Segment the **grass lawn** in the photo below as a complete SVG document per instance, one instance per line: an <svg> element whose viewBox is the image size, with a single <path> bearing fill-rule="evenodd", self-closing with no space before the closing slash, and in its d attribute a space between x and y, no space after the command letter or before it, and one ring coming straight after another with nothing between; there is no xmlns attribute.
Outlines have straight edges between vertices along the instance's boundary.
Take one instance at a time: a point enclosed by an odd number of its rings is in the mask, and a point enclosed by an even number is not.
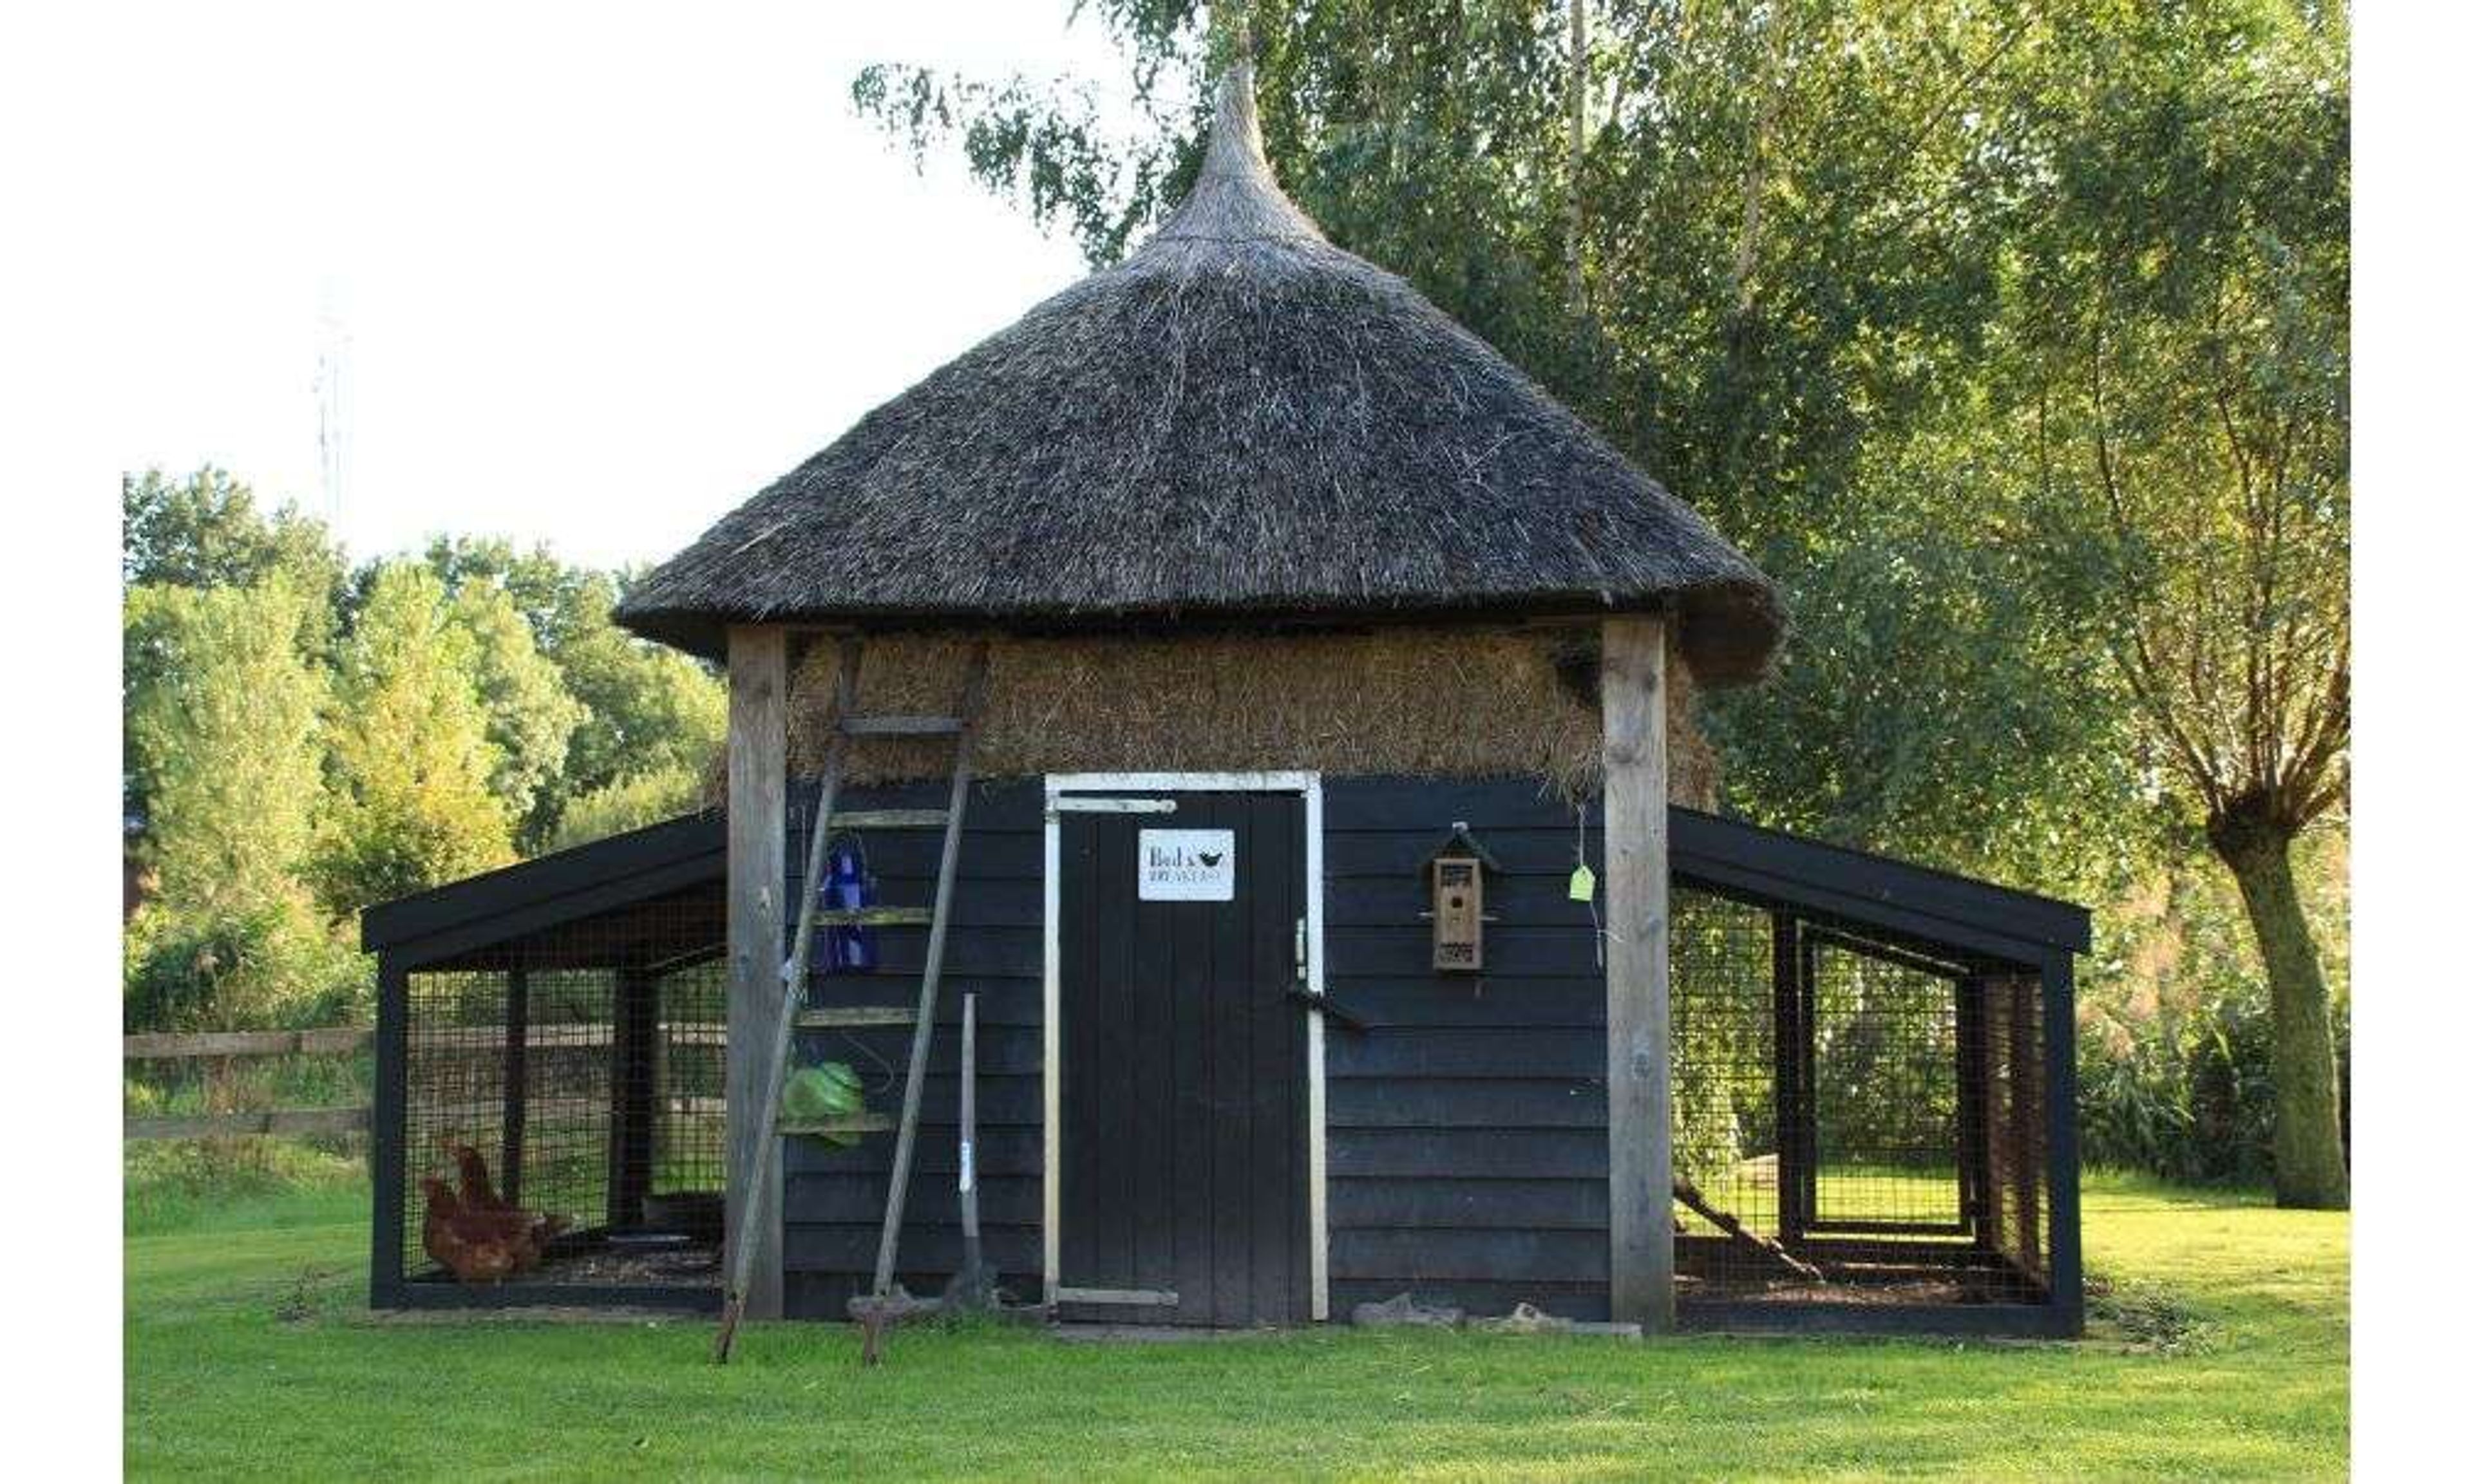
<svg viewBox="0 0 2473 1484"><path fill-rule="evenodd" d="M1029 1332L900 1333L885 1368L859 1370L854 1336L837 1326L765 1326L748 1331L732 1368L710 1367L705 1323L381 1322L365 1312L365 1215L358 1192L331 1187L228 1208L192 1207L136 1223L126 1242L126 1464L135 1475L763 1476L1329 1475L1477 1478L1964 1476L2242 1477L2341 1474L2347 1452L2347 1221L2341 1215L2277 1211L2259 1200L2096 1177L2084 1200L2090 1268L2123 1281L2097 1336L2078 1344L1691 1338L1638 1346L1592 1339L1343 1331L1183 1345L1066 1345Z"/></svg>

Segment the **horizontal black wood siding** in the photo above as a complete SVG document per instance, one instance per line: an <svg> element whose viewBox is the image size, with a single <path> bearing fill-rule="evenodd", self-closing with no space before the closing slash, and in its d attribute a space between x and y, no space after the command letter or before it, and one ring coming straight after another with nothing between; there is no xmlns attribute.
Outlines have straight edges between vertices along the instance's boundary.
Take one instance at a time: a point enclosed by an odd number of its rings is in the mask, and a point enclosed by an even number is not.
<svg viewBox="0 0 2473 1484"><path fill-rule="evenodd" d="M1584 819L1540 781L1329 778L1323 782L1326 991L1367 1030L1329 1026L1326 1092L1332 1317L1400 1292L1493 1315L1523 1302L1578 1320L1607 1317L1607 1162L1603 970L1591 906L1567 895L1576 859L1603 876L1603 839L1594 803ZM958 1260L953 1068L960 992L981 994L980 1176L989 1256L1021 1298L1038 1293L1042 1208L1042 786L1028 780L982 784L973 796L900 1272L914 1293L938 1289ZM869 1281L893 1138L871 1134L854 1150L797 1139L786 1152L785 1291L791 1313L831 1318ZM1781 845L1847 876L1832 900L1860 905L1885 928L1939 922L1935 913L1975 912L1997 946L2028 946L2060 906L1882 861L1876 891L1869 859L1789 840ZM1436 973L1430 968L1429 891L1422 866L1461 821L1501 867L1487 875L1486 972ZM1677 883L1724 888L1738 850L1752 870L1770 837L1677 810ZM871 1110L898 1111L906 1030L804 1034L803 1053L849 1061L868 1083ZM826 1004L903 1003L914 997L924 932L880 930L881 971L823 981ZM868 855L887 904L925 902L939 841L935 831L870 832ZM939 787L857 790L845 807L936 807ZM792 870L802 863L808 793L793 797Z"/></svg>
<svg viewBox="0 0 2473 1484"><path fill-rule="evenodd" d="M1485 1313L1524 1300L1573 1317L1603 1317L1605 1257L1603 988L1588 909L1565 893L1577 835L1570 809L1537 784L1331 778L1325 781L1326 958L1329 993L1373 1028L1361 1037L1333 1028L1327 1043L1331 1268L1334 1318L1358 1301L1406 1290ZM933 1292L959 1259L954 1111L959 993L980 993L980 1176L988 1252L1009 1286L1025 1298L1038 1292L1042 1183L1040 786L1035 781L982 784L974 795L960 868L948 968L899 1269L904 1284ZM791 1313L831 1318L869 1281L893 1138L872 1134L852 1150L798 1138L785 1151L785 1295ZM1461 819L1509 869L1489 882L1488 972L1479 976L1432 973L1421 862ZM897 1111L909 1032L896 1028L802 1033L802 1055L848 1061L866 1080L871 1110ZM880 930L878 972L818 979L822 1004L904 1003L915 994L924 932ZM934 831L875 831L864 842L884 903L926 901L938 841ZM845 808L928 807L942 802L934 787L900 787L846 795ZM803 864L808 793L794 797L793 872ZM1594 868L1603 865L1594 824L1586 847Z"/></svg>
<svg viewBox="0 0 2473 1484"><path fill-rule="evenodd" d="M962 994L978 994L978 1171L986 1256L1016 1297L1034 1300L1040 1291L1042 1187L1042 786L1036 779L976 784L968 815L897 1274L913 1293L934 1294L958 1266L960 1256L957 1141L959 1028ZM895 1137L881 1132L846 1150L817 1138L790 1138L784 1147L784 1304L792 1317L841 1320L846 1301L871 1284ZM907 1026L801 1032L798 1052L802 1061L846 1061L863 1079L869 1112L898 1115L912 1033ZM869 974L813 975L811 1003L834 1006L915 1005L927 933L916 927L876 929L879 968ZM931 898L941 830L864 830L860 838L883 905L926 905ZM839 809L935 808L947 802L941 784L847 790ZM793 793L789 902L799 903L813 785Z"/></svg>
<svg viewBox="0 0 2473 1484"><path fill-rule="evenodd" d="M1365 1031L1329 1025L1326 1092L1332 1314L1405 1291L1487 1315L1525 1302L1578 1319L1605 1317L1607 1163L1603 969L1593 913L1566 891L1575 860L1604 875L1602 826L1594 802L1582 815L1540 781L1326 778L1322 786L1326 990ZM938 1289L958 1260L955 1068L961 994L980 995L980 1175L989 1254L1017 1296L1038 1294L1042 1209L1043 786L1024 778L976 785L965 840L899 1275L915 1293ZM2005 971L2041 971L2050 1002L2056 1248L2075 1248L2074 1149L2068 1108L2069 955L2088 943L2084 909L1677 809L1670 819L1676 885L1773 898L1818 922ZM718 816L700 814L370 910L363 935L396 966L445 963L537 926L720 880L723 827ZM785 1294L791 1314L833 1319L869 1280L894 1139L876 1133L849 1150L807 1138L785 1146ZM1462 822L1499 866L1487 875L1486 972L1473 975L1431 971L1426 860ZM871 1112L897 1113L910 1033L901 1028L802 1033L801 1059L847 1061L861 1074ZM818 977L814 1003L846 1006L913 1004L926 933L917 928L877 929L880 968L871 975ZM864 844L885 905L926 903L942 839L936 830L869 830ZM843 808L941 808L946 788L932 784L850 790ZM789 918L796 921L813 784L791 791ZM2076 1264L2056 1252L2055 1264L2074 1323Z"/></svg>
<svg viewBox="0 0 2473 1484"><path fill-rule="evenodd" d="M1421 1300L1498 1315L1525 1301L1550 1313L1592 1320L1607 1317L1607 1161L1603 974L1589 908L1567 894L1576 850L1602 874L1602 843L1594 815L1583 831L1571 806L1537 782L1334 778L1324 781L1326 992L1369 1026L1363 1034L1329 1029L1327 1103L1331 1308L1343 1321L1354 1304L1409 1292ZM1503 868L1486 876L1485 973L1431 971L1430 893L1422 866L1460 821Z"/></svg>

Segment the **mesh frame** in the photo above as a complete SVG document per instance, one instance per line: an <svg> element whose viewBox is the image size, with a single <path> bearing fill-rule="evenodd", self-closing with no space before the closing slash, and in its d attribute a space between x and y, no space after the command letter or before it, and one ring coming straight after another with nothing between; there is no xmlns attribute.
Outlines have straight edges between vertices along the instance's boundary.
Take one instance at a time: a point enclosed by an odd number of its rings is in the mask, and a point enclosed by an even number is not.
<svg viewBox="0 0 2473 1484"><path fill-rule="evenodd" d="M480 1151L497 1194L509 1204L562 1218L566 1230L518 1283L571 1286L583 1300L593 1287L717 1285L719 1226L678 1222L675 1201L647 1211L648 1197L710 1192L717 1211L725 1163L726 978L720 895L710 890L676 894L516 937L402 973L401 1113L391 1133L402 1153L400 1270L408 1284L456 1281L424 1249L425 1175L458 1185L450 1146L463 1143ZM657 1224L686 1241L613 1245L612 1234L639 1235Z"/></svg>
<svg viewBox="0 0 2473 1484"><path fill-rule="evenodd" d="M2035 970L1957 955L1943 945L1893 942L1753 896L1677 880L1670 895L1677 1299L1681 1303L1899 1305L2051 1303L2052 1209L2041 981Z"/></svg>

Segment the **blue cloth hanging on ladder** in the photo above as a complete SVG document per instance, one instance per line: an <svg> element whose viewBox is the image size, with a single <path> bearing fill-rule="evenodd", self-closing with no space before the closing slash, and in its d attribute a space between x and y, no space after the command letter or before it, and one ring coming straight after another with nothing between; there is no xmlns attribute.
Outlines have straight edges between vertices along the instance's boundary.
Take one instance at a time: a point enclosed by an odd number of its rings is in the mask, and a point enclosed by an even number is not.
<svg viewBox="0 0 2473 1484"><path fill-rule="evenodd" d="M866 869L858 850L838 846L829 852L828 870L821 887L821 905L828 910L856 911L876 905L876 880ZM834 925L828 928L824 963L826 973L873 971L877 963L875 930L867 925Z"/></svg>

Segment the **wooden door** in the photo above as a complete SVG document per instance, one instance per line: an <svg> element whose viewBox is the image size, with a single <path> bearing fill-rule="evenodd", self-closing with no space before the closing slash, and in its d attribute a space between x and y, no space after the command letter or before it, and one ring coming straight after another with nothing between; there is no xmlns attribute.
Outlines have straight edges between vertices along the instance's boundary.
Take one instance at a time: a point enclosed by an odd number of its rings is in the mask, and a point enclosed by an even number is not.
<svg viewBox="0 0 2473 1484"><path fill-rule="evenodd" d="M1061 1201L1060 1286L1106 1293L1116 1302L1065 1303L1067 1319L1235 1328L1305 1322L1309 1318L1304 1009L1294 997L1306 898L1303 800L1291 793L1145 794L1174 800L1174 813L1063 813L1059 823Z"/></svg>

